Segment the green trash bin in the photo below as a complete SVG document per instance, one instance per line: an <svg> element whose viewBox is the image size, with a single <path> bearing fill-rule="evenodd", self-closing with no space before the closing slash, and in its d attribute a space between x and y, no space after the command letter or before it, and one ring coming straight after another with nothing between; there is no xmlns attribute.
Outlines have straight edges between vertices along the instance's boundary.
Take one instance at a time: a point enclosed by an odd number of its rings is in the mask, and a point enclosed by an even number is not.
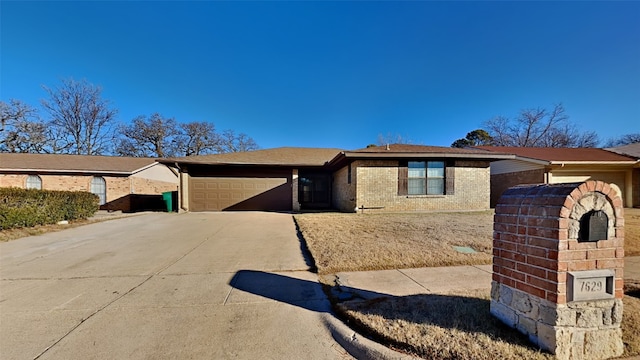
<svg viewBox="0 0 640 360"><path fill-rule="evenodd" d="M167 212L173 212L173 192L162 192L163 200L164 201L166 206Z"/></svg>

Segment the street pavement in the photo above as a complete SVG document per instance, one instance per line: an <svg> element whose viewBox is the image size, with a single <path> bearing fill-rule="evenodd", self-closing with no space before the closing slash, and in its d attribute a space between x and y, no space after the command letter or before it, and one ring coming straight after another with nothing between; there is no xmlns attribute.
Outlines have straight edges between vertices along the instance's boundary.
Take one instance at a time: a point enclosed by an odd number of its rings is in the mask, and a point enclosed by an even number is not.
<svg viewBox="0 0 640 360"><path fill-rule="evenodd" d="M198 213L176 214L156 213L113 220L0 244L0 359L351 359L345 350L335 342L324 320L330 312L330 305L302 253L291 214L245 212L241 213Z"/></svg>

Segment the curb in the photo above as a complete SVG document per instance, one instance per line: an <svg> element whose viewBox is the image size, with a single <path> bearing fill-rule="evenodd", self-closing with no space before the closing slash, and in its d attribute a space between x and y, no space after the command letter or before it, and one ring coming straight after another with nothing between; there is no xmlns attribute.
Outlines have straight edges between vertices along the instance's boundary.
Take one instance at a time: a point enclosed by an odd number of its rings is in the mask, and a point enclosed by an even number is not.
<svg viewBox="0 0 640 360"><path fill-rule="evenodd" d="M425 360L422 358L416 357L406 354L400 353L365 337L350 328L340 320L335 317L332 313L324 313L321 315L322 321L338 344L344 348L350 355L357 359L403 360ZM626 357L619 357L615 359L623 360L640 360L640 355Z"/></svg>
<svg viewBox="0 0 640 360"><path fill-rule="evenodd" d="M357 359L403 360L419 360L419 358L397 352L367 338L359 334L350 328L340 320L335 317L333 313L323 313L321 317L324 324L331 333L332 337L352 356Z"/></svg>

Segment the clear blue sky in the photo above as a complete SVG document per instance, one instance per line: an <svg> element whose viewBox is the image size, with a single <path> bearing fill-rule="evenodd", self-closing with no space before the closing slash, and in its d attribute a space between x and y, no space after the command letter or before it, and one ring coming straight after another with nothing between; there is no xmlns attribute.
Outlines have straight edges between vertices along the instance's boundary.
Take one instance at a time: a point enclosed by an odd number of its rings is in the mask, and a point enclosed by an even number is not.
<svg viewBox="0 0 640 360"><path fill-rule="evenodd" d="M16 98L35 106L45 95L41 85L56 86L62 78L84 79L103 87L103 95L118 108L120 121L157 112L182 122L207 120L215 123L216 128L248 133L263 148L286 146L334 147L354 150L376 142L379 134L398 134L416 143L447 146L495 115L514 116L523 108L550 107L561 101L572 121L583 129L596 131L602 139L640 131L640 2L480 2L360 2L205 2L114 2L32 2L1 1L1 100Z"/></svg>

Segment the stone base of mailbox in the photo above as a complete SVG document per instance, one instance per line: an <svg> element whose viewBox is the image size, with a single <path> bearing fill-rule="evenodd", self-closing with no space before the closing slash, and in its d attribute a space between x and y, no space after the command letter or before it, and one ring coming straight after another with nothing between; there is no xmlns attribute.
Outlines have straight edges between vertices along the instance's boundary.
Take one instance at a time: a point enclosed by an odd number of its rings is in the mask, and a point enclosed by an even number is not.
<svg viewBox="0 0 640 360"><path fill-rule="evenodd" d="M556 358L567 359L607 359L619 356L624 352L621 326L623 306L621 299L614 299L574 302L566 304L557 304L527 293L493 281L492 285L490 310L493 315L509 326L528 336L530 341L545 350L556 354Z"/></svg>

